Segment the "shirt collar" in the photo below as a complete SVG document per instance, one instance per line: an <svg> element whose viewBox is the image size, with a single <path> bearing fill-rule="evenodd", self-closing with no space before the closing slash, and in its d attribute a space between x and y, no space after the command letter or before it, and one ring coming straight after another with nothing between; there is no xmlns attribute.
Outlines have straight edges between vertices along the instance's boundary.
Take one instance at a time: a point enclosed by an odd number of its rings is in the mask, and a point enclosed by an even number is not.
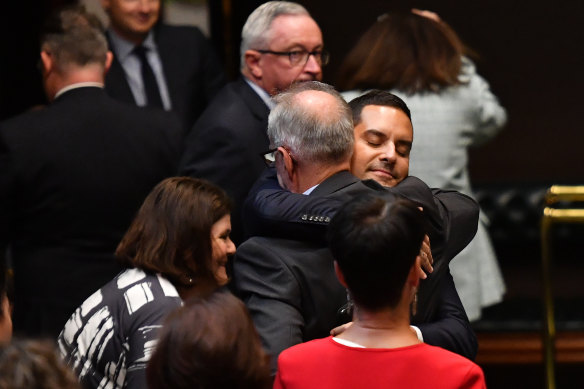
<svg viewBox="0 0 584 389"><path fill-rule="evenodd" d="M305 195L310 195L311 192L317 188L319 184L317 184L309 188L305 191L302 193Z"/></svg>
<svg viewBox="0 0 584 389"><path fill-rule="evenodd" d="M247 83L258 95L264 102L270 110L274 108L276 104L275 103L267 92L256 84L251 81L245 77L244 78L244 79Z"/></svg>
<svg viewBox="0 0 584 389"><path fill-rule="evenodd" d="M120 62L124 62L127 57L132 54L135 44L126 40L120 36L113 30L109 28L108 32L110 37L111 43L115 51L115 54ZM151 30L145 40L142 42L142 46L150 50L154 50L158 49L154 40L154 35L152 30Z"/></svg>
<svg viewBox="0 0 584 389"><path fill-rule="evenodd" d="M93 82L80 82L82 83L77 83L71 84L61 89L55 94L54 99L56 99L63 94L71 90L79 88L88 87L94 87L103 88L104 84L103 83Z"/></svg>

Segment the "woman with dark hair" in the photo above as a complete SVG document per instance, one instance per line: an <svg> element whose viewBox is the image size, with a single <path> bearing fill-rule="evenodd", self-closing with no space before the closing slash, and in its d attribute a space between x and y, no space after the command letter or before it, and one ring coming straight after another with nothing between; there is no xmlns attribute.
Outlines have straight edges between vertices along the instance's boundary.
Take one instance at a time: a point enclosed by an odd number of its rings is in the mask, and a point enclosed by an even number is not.
<svg viewBox="0 0 584 389"><path fill-rule="evenodd" d="M75 370L84 386L90 388L106 387L111 388L146 388L144 369L156 342L158 330L167 314L182 305L182 300L189 297L207 293L227 283L226 265L228 256L234 254L235 248L229 237L230 229L230 200L222 190L206 181L187 177L173 177L160 182L148 195L116 251L116 255L127 268L83 303L69 319L59 337L59 344L63 357Z"/></svg>
<svg viewBox="0 0 584 389"><path fill-rule="evenodd" d="M506 112L491 91L488 84L475 70L475 66L465 54L469 51L463 44L455 32L433 12L416 10L411 13L391 13L381 16L362 36L354 48L349 52L340 68L337 86L348 102L371 88L386 90L401 97L410 109L414 133L413 147L409 156L410 164L410 174L423 180L428 186L457 191L472 196L468 167L467 148L479 145L494 136L506 123ZM482 308L500 302L504 293L504 282L487 231L485 218L483 214L475 239L451 262L450 268L459 294L470 321L480 319Z"/></svg>
<svg viewBox="0 0 584 389"><path fill-rule="evenodd" d="M224 389L269 389L272 383L269 367L269 358L262 348L260 340L250 316L244 304L230 293L218 291L209 296L195 297L185 301L185 305L170 315L163 326L156 349L149 362L146 370L148 389L201 389L205 388Z"/></svg>
<svg viewBox="0 0 584 389"><path fill-rule="evenodd" d="M410 309L415 310L415 297L419 283L419 253L425 233L424 219L420 210L413 202L404 199L390 200L379 195L368 194L350 200L332 219L328 233L329 246L335 260L334 264L338 279L347 289L352 301L353 321L340 335L312 341L294 346L282 352L278 359L278 370L274 385L274 389L349 388L409 388L413 389L444 388L486 388L482 370L470 360L441 348L422 343L410 326Z"/></svg>

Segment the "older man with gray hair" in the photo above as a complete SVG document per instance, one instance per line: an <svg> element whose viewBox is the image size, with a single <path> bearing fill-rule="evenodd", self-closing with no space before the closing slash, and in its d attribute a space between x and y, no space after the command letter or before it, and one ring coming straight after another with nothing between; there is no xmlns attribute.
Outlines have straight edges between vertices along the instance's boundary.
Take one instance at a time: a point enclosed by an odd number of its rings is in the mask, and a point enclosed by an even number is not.
<svg viewBox="0 0 584 389"><path fill-rule="evenodd" d="M322 32L305 8L298 4L285 1L270 1L259 6L248 18L242 30L241 55L241 77L221 90L196 123L188 136L180 167L180 174L207 179L222 187L235 202L232 217L232 239L238 244L244 239L241 218L241 206L250 188L265 166L259 155L269 147L266 133L268 113L275 104L270 97L299 81L320 80L322 76L322 66L328 62L328 55L323 50Z"/></svg>
<svg viewBox="0 0 584 389"><path fill-rule="evenodd" d="M333 327L344 322L346 318L339 311L347 301L345 289L338 283L333 270L333 261L328 250L322 243L296 240L276 238L253 237L244 242L237 251L234 263L234 287L249 309L264 346L272 358L272 368L275 373L276 358L282 350L304 341L326 336ZM353 147L353 129L350 109L345 101L331 86L317 82L294 84L290 89L276 97L277 106L269 114L268 134L272 148L267 154L267 159L275 162L280 184L291 192L309 194L313 196L333 196L331 202L339 202L348 199L353 195L370 189L348 171Z"/></svg>
<svg viewBox="0 0 584 389"><path fill-rule="evenodd" d="M288 196L276 187L266 207L278 207L274 215L281 209L301 214L301 209L314 209L314 198L322 199L322 208L338 209L346 201L365 192L377 191L389 197L402 196L414 201L423 209L433 250L437 255L445 251L447 232L461 235L462 247L471 239L476 229L478 215L476 202L455 192L434 194L424 183L414 177L409 177L389 191L373 180L361 181L349 172L354 140L351 110L345 101L331 86L317 82L309 82L295 85L275 98L277 105L269 115L268 134L272 148L265 155L265 159L274 165L280 185L293 193L306 195ZM323 242L318 240L322 226L328 223L327 217L306 213L292 223L281 223L275 218L276 223L263 231L262 236L251 237L239 247L234 260L234 289L247 305L266 349L272 356L275 369L275 358L283 350L295 344L328 335L331 329L349 317L343 315L347 301L346 293L335 277L332 259ZM451 279L429 279L424 286L433 292L420 294L417 310L422 314L414 317L416 327L412 327L420 339L434 345L442 346L472 358L476 352L476 339L469 324ZM457 220L457 225L451 225L452 220Z"/></svg>

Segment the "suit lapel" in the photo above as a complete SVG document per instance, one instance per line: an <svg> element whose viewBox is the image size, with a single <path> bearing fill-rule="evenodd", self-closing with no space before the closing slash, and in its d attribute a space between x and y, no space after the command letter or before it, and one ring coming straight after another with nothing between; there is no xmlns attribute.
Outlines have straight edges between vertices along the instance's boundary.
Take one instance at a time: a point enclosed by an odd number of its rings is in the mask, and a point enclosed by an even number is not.
<svg viewBox="0 0 584 389"><path fill-rule="evenodd" d="M119 100L136 105L136 102L126 79L125 73L113 49L113 46L110 39L109 32L106 32L106 37L108 42L108 46L113 53L114 54L111 66L105 77L105 89L108 95L113 96L118 100Z"/></svg>
<svg viewBox="0 0 584 389"><path fill-rule="evenodd" d="M181 50L171 38L167 37L169 35L166 31L164 25L160 25L153 30L154 34L154 38L161 63L163 72L171 102L174 111L183 112L187 107L178 106L182 103L182 99L178 95L178 91L181 90L179 83L184 83L188 80L177 79L176 75L184 75L184 65L185 56L194 53L185 53L181 52L181 55L176 55L176 52Z"/></svg>
<svg viewBox="0 0 584 389"><path fill-rule="evenodd" d="M261 98L246 82L243 77L240 77L234 85L234 90L241 98L245 103L254 116L260 120L267 122L270 110Z"/></svg>

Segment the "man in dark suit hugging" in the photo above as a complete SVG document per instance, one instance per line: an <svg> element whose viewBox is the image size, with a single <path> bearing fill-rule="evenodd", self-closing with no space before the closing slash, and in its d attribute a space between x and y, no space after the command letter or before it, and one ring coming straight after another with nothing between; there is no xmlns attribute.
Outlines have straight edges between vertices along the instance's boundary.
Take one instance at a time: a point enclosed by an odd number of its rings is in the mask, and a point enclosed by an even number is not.
<svg viewBox="0 0 584 389"><path fill-rule="evenodd" d="M305 214L298 218L295 229L282 224L287 233L279 234L266 231L262 235L277 235L287 239L255 236L239 246L234 263L234 288L249 308L265 347L275 360L281 351L295 344L328 335L329 331L343 319L339 314L347 302L345 290L335 278L332 259L323 242L310 237L311 227L326 225L327 220L316 214ZM267 159L274 161L280 185L291 192L308 196L296 195L293 200L281 196L279 206L301 214L304 208L303 199L322 198L323 207L338 208L342 202L367 191L386 192L385 188L372 181L361 182L348 171L354 144L352 115L350 108L334 88L318 82L309 82L297 85L276 97L277 105L270 113L268 131L271 148L266 154ZM386 195L407 197L422 206L428 225L428 234L432 243L432 252L438 263L448 261L441 258L443 254L462 249L475 235L478 219L478 207L472 199L454 192L438 193L439 201L435 201L435 195L420 181L411 176ZM413 322L417 327L418 336L428 343L441 346L472 358L476 352L476 340L450 278L444 285L437 279L426 284L426 288L434 291L433 295L418 302L418 314ZM455 217L464 222L452 227L447 223ZM455 228L457 237L448 243L447 232L451 233ZM271 227L279 229L277 220ZM288 201L295 201L292 208Z"/></svg>

